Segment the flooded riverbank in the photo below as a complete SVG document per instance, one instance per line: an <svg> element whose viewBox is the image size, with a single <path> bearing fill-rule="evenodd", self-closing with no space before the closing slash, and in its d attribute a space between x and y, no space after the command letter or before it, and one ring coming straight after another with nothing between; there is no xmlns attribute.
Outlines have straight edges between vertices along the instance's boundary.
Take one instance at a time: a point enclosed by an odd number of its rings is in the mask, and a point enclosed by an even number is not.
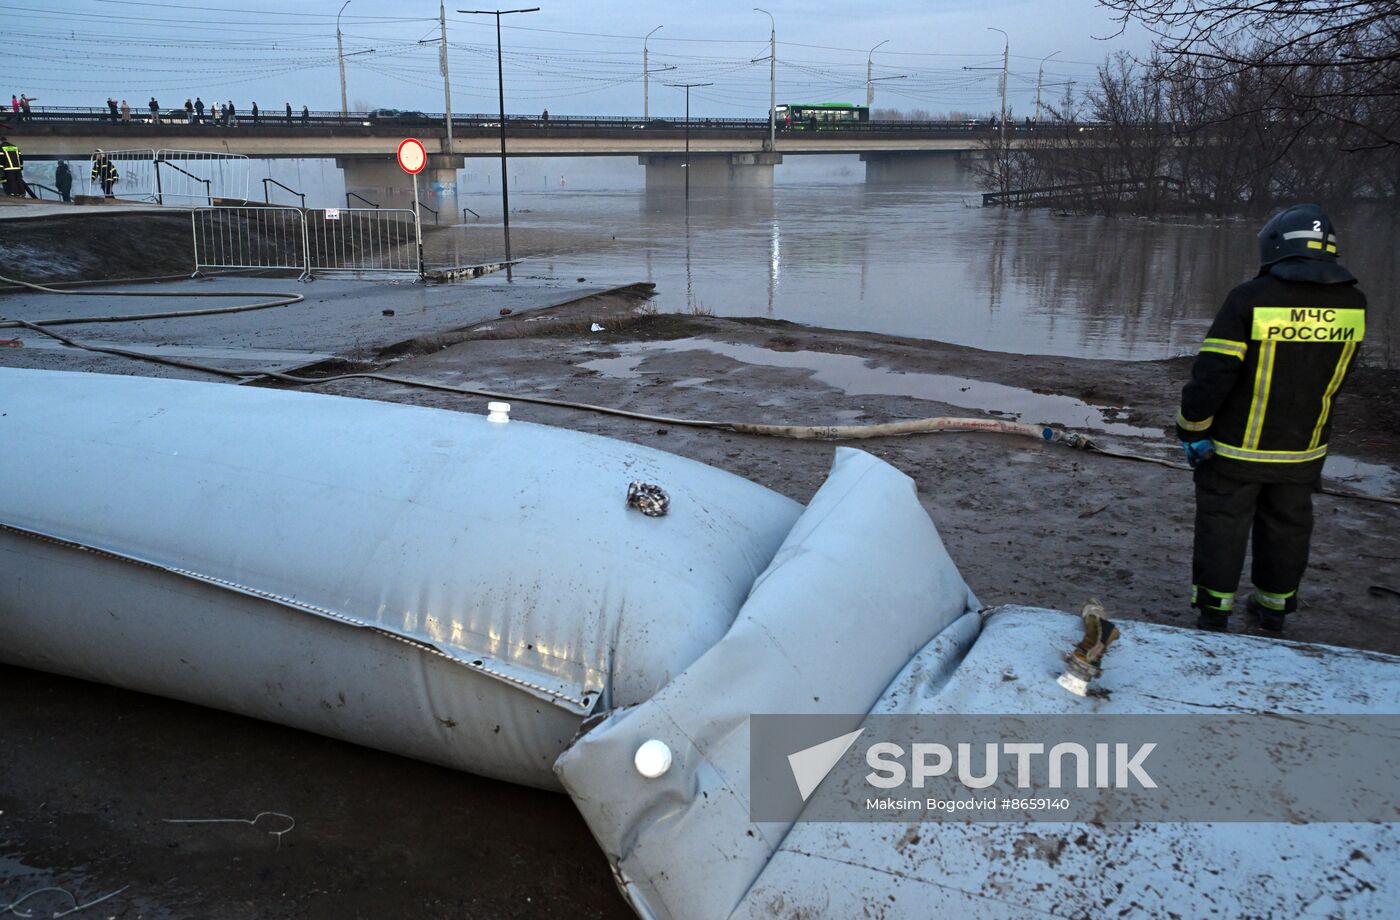
<svg viewBox="0 0 1400 920"><path fill-rule="evenodd" d="M512 191L512 228L515 233L558 234L559 250L529 259L521 272L557 278L648 280L657 284L657 309L729 316L764 316L824 327L914 337L1002 352L1148 361L1194 352L1228 289L1251 276L1257 259L1256 220L1115 218L982 208L974 179L965 171L947 169L927 185L900 187L865 185L858 171L778 185L770 194L725 196L695 190L688 211L674 195L650 195L640 188L542 188ZM1364 363L1394 368L1400 360L1394 291L1400 284L1400 218L1377 209L1337 214L1346 262L1358 275L1372 302ZM499 207L484 191L469 198L486 219L429 235L428 257L440 262L469 261L483 232L499 234Z"/></svg>

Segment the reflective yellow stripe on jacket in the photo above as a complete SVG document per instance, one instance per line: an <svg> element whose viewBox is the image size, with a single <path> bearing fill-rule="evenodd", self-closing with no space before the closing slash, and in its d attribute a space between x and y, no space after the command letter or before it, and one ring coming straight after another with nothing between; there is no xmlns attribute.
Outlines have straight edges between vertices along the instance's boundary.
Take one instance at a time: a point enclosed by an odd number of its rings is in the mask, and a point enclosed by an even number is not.
<svg viewBox="0 0 1400 920"><path fill-rule="evenodd" d="M1248 347L1247 343L1218 338L1206 338L1200 350L1203 353L1209 352L1222 354L1244 360Z"/></svg>
<svg viewBox="0 0 1400 920"><path fill-rule="evenodd" d="M1348 342L1343 348L1342 354L1339 358L1333 375L1323 395L1320 412L1309 445L1309 449L1317 448L1329 416L1332 400L1345 377L1349 365L1356 350L1356 343Z"/></svg>

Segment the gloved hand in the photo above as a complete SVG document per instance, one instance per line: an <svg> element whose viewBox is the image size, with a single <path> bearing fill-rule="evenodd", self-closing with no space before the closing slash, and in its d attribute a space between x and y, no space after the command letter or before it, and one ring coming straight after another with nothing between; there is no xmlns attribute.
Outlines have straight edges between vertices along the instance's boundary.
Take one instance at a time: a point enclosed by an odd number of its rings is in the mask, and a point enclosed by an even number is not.
<svg viewBox="0 0 1400 920"><path fill-rule="evenodd" d="M1183 442L1183 447L1188 465L1193 469L1197 468L1199 464L1213 457L1215 452L1213 441L1205 439L1189 442Z"/></svg>

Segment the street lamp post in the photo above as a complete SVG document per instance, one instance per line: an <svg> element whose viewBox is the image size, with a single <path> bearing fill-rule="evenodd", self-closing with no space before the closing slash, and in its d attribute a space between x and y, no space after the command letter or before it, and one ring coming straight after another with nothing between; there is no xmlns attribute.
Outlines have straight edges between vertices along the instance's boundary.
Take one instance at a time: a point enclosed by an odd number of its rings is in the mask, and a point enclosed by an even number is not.
<svg viewBox="0 0 1400 920"><path fill-rule="evenodd" d="M1036 98L1035 113L1035 121L1038 126L1041 115L1041 92L1042 88L1045 63L1052 58L1062 52L1056 51L1042 59L1038 72Z"/></svg>
<svg viewBox="0 0 1400 920"><path fill-rule="evenodd" d="M995 27L986 27L990 30L1000 32L1004 37L1004 47L1002 73L999 81L1000 99L1000 144L1005 156L1006 142L1007 92L1008 88L1009 64L1009 36L1005 31Z"/></svg>
<svg viewBox="0 0 1400 920"><path fill-rule="evenodd" d="M686 101L685 106L685 160L684 164L685 174L685 199L688 205L690 193L690 163L689 159L690 145L690 89L694 87L714 86L714 83L666 84L675 88L684 88Z"/></svg>
<svg viewBox="0 0 1400 920"><path fill-rule="evenodd" d="M775 19L769 11L759 8L754 8L754 11L762 12L770 17L770 53L769 57L770 65L770 134L768 146L769 151L776 150L775 142L776 124L776 36Z"/></svg>
<svg viewBox="0 0 1400 920"><path fill-rule="evenodd" d="M867 108L872 107L874 100L873 77L873 52L890 40L883 40L871 49L868 55L867 68L867 83L866 104Z"/></svg>
<svg viewBox="0 0 1400 920"><path fill-rule="evenodd" d="M505 257L508 281L511 275L511 252L509 218L509 202L506 139L506 118L504 100L500 17L506 14L536 12L541 8L529 8L506 10L458 10L460 14L477 15L491 15L495 16L498 57L498 82L501 174L502 178L503 226Z"/></svg>
<svg viewBox="0 0 1400 920"><path fill-rule="evenodd" d="M340 25L340 16L351 0L345 0L337 15L337 45L341 99L342 104L341 113L343 118L348 115L347 91L344 58L342 33Z"/></svg>

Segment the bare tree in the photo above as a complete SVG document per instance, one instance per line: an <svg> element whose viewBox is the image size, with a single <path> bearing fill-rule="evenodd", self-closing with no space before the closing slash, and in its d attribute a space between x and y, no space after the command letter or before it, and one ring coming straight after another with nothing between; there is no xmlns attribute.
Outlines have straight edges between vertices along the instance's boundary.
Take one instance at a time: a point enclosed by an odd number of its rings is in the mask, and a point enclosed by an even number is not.
<svg viewBox="0 0 1400 920"><path fill-rule="evenodd" d="M1123 26L1135 20L1157 35L1156 50L1175 65L1186 65L1201 78L1230 81L1250 72L1267 91L1257 95L1268 110L1288 109L1301 115L1315 115L1339 130L1342 149L1400 146L1400 122L1396 110L1400 103L1400 0L1112 0L1100 0Z"/></svg>

